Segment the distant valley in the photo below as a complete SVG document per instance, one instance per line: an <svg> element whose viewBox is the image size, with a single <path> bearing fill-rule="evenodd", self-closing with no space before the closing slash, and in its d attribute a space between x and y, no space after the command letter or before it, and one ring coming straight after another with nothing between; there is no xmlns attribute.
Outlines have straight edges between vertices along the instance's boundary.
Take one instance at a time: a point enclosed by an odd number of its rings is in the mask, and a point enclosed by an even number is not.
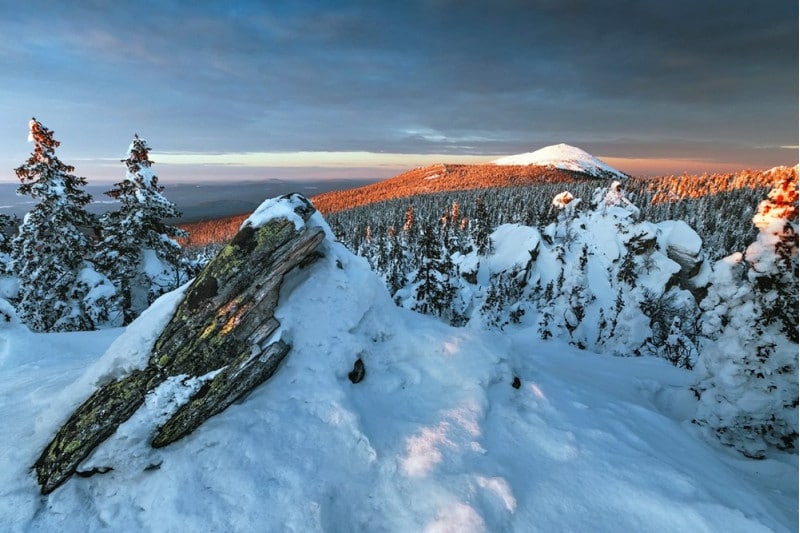
<svg viewBox="0 0 800 533"><path fill-rule="evenodd" d="M159 182L165 186L164 195L175 203L182 214L180 223L189 223L226 217L233 215L252 212L264 199L292 192L298 192L309 197L331 191L358 187L374 182L370 180L348 179L294 181L274 179L262 181L216 182L195 184L191 183L172 183L163 179ZM35 202L26 196L22 197L16 195L17 183L1 183L0 188L0 214L16 215L21 217L28 212ZM116 202L104 194L111 188L111 184L89 184L86 189L94 200L87 210L93 213L98 214L115 208Z"/></svg>

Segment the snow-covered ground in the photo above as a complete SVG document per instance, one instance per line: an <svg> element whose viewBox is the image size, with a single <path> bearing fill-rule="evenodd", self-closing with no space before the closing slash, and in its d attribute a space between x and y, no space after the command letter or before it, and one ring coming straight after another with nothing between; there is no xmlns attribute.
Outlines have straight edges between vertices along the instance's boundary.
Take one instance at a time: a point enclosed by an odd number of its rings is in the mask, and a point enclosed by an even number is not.
<svg viewBox="0 0 800 533"><path fill-rule="evenodd" d="M539 342L535 331L523 328L507 333L450 327L438 321L394 306L383 286L364 261L327 240L324 259L286 278L278 311L282 337L294 347L274 377L183 440L156 451L147 444L156 423L171 408L179 389L161 389L82 464L82 470L108 466L114 470L86 478L75 476L47 497L41 496L30 466L73 409L100 383L141 362L181 295L169 293L128 328L87 333L35 334L16 324L0 330L0 526L3 531L598 531L718 531L723 532L796 531L798 526L797 457L780 453L758 462L704 439L691 421L695 399L688 390L691 374L659 359L604 357L557 342ZM353 385L346 376L359 356L366 363L366 378Z"/></svg>
<svg viewBox="0 0 800 533"><path fill-rule="evenodd" d="M579 148L562 143L545 147L535 151L503 157L491 162L497 165L530 165L551 166L562 169L583 172L597 177L628 178L625 174L616 169L599 159Z"/></svg>

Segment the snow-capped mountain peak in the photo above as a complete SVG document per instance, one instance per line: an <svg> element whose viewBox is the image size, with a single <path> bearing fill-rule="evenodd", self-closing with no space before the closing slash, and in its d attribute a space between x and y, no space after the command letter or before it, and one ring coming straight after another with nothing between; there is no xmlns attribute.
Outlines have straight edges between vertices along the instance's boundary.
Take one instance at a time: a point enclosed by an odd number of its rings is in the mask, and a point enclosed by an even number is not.
<svg viewBox="0 0 800 533"><path fill-rule="evenodd" d="M491 162L496 165L527 165L552 166L556 168L581 172L600 178L627 178L627 175L581 149L567 144L562 143L555 145L547 146L536 151L503 157Z"/></svg>

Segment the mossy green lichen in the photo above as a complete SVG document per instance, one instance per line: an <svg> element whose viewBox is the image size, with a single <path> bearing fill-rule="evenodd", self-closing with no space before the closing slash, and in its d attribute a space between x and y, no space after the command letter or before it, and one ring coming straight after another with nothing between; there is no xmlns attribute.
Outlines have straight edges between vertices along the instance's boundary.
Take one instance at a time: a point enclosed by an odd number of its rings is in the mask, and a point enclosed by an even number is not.
<svg viewBox="0 0 800 533"><path fill-rule="evenodd" d="M129 418L138 407L143 403L149 381L155 375L155 371L149 369L144 371L138 370L123 379L113 382L98 390L82 404L58 432L51 443L47 446L34 466L44 494L49 493L66 480L95 447L113 433L120 424Z"/></svg>
<svg viewBox="0 0 800 533"><path fill-rule="evenodd" d="M258 248L271 249L273 250L281 244L289 239L292 234L296 232L294 224L283 218L274 220L269 223L263 225L257 229L255 236Z"/></svg>
<svg viewBox="0 0 800 533"><path fill-rule="evenodd" d="M61 449L62 453L67 454L73 453L75 451L81 446L81 442L77 440L71 440L65 445Z"/></svg>
<svg viewBox="0 0 800 533"><path fill-rule="evenodd" d="M158 430L151 443L155 447L163 447L190 433L210 417L222 411L237 399L270 377L292 347L279 341L267 347L262 357L253 358L249 348L237 354L232 354L229 364L186 403Z"/></svg>

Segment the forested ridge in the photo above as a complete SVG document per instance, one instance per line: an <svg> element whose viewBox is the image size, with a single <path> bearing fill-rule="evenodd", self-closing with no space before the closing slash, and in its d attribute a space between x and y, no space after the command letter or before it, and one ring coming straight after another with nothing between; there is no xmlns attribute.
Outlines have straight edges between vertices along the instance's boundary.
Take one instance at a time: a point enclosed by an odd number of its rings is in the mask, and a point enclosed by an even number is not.
<svg viewBox="0 0 800 533"><path fill-rule="evenodd" d="M517 222L529 225L541 224L547 219L552 197L563 190L569 190L577 197L588 197L597 186L607 186L612 181L590 177L580 173L536 166L458 165L435 165L411 170L401 175L369 186L323 194L311 198L312 202L334 225L342 227L351 248L356 249L365 235L368 225L375 234L401 224L408 205L413 205L420 219L436 221L454 200L460 205L464 216L470 217L478 195L483 198L493 224ZM766 171L745 170L728 174L674 175L654 177L632 177L624 183L626 194L641 208L643 218L654 221L676 219L685 221L701 235L714 256L724 255L746 243L755 233L749 221L758 202L783 173L795 171L782 167ZM212 220L179 225L190 234L180 241L185 247L203 247L225 242L233 236L248 214L242 214Z"/></svg>

